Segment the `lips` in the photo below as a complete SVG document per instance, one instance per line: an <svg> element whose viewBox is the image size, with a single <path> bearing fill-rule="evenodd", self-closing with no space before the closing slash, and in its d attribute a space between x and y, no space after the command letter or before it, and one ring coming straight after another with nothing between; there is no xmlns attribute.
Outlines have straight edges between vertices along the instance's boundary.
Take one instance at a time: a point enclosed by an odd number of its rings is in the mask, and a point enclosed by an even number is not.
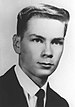
<svg viewBox="0 0 75 107"><path fill-rule="evenodd" d="M48 65L54 65L54 64L47 62L38 62L39 64Z"/></svg>
<svg viewBox="0 0 75 107"><path fill-rule="evenodd" d="M45 69L50 69L53 65L54 67L54 64L47 62L38 62L38 63L41 67Z"/></svg>

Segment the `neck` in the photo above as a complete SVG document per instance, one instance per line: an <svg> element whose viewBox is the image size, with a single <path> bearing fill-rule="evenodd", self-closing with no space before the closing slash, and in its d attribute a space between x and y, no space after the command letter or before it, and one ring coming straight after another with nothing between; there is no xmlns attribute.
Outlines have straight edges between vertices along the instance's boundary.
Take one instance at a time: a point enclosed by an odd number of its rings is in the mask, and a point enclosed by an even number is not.
<svg viewBox="0 0 75 107"><path fill-rule="evenodd" d="M46 82L48 77L46 76L40 76L40 77L33 75L32 74L27 71L29 70L27 70L22 66L21 66L20 62L19 65L24 73L37 85L41 88Z"/></svg>
<svg viewBox="0 0 75 107"><path fill-rule="evenodd" d="M33 83L34 81L36 85L37 84L40 88L46 83L47 79L47 76L46 78L44 77L39 77L41 78L37 77L32 77Z"/></svg>

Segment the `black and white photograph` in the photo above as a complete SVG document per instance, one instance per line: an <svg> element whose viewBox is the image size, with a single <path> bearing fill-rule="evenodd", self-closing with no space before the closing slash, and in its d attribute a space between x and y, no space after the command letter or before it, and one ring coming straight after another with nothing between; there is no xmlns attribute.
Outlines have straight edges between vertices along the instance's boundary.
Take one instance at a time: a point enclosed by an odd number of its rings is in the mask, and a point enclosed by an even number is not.
<svg viewBox="0 0 75 107"><path fill-rule="evenodd" d="M74 4L75 4L74 0L20 0L0 0L0 107L75 107L75 83L74 85L75 79L75 29L74 31L75 25L75 8Z"/></svg>

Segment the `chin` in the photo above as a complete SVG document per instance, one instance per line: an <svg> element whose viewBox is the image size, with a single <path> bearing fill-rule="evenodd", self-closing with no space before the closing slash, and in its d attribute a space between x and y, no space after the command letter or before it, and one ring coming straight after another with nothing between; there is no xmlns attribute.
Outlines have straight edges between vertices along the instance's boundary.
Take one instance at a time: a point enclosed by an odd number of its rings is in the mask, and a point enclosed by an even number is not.
<svg viewBox="0 0 75 107"><path fill-rule="evenodd" d="M39 74L36 74L40 76L38 77L48 77L49 76L54 72L50 70L39 70Z"/></svg>

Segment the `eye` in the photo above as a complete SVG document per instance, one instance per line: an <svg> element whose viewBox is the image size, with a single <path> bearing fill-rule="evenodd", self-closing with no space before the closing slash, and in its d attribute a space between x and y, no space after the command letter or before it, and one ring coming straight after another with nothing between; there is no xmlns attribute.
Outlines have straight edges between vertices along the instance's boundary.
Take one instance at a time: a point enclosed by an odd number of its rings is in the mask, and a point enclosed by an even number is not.
<svg viewBox="0 0 75 107"><path fill-rule="evenodd" d="M32 42L43 43L43 40L39 38L35 38L31 39Z"/></svg>
<svg viewBox="0 0 75 107"><path fill-rule="evenodd" d="M52 44L61 45L63 45L64 41L62 40L55 39L51 41Z"/></svg>

